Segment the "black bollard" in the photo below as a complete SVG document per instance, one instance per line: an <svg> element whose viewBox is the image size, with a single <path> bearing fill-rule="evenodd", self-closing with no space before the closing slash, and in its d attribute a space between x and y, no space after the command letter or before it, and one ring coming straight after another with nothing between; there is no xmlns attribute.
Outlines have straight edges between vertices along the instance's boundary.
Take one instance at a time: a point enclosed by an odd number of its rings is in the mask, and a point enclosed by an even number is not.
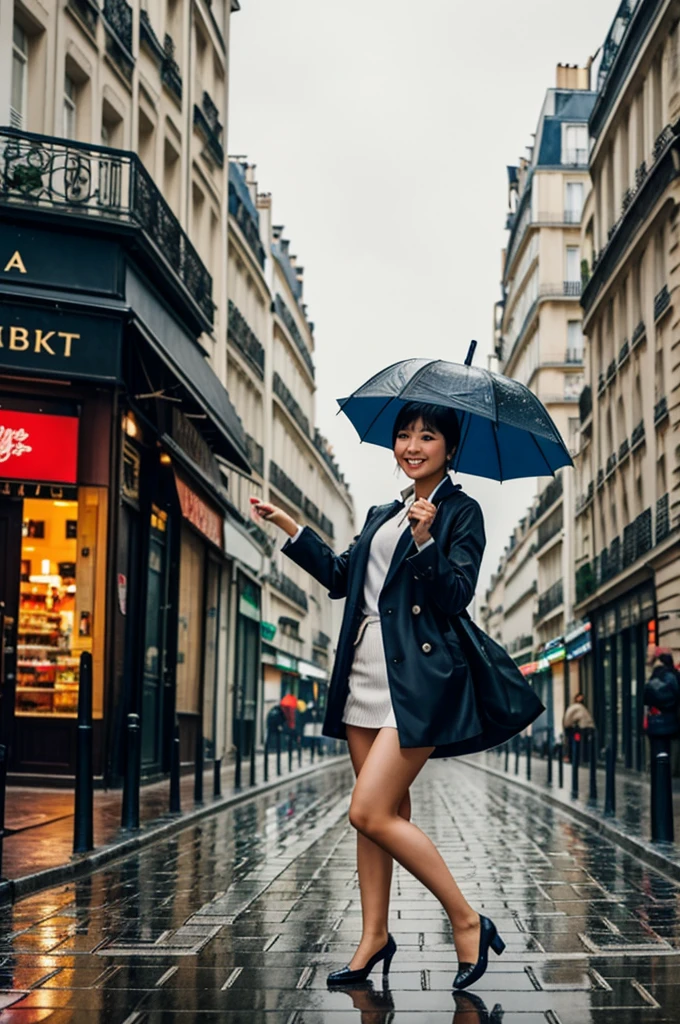
<svg viewBox="0 0 680 1024"><path fill-rule="evenodd" d="M597 803L597 748L596 733L595 729L591 729L589 741L589 799L591 803Z"/></svg>
<svg viewBox="0 0 680 1024"><path fill-rule="evenodd" d="M298 767L302 767L302 736L297 737L297 753Z"/></svg>
<svg viewBox="0 0 680 1024"><path fill-rule="evenodd" d="M526 741L526 776L527 780L531 781L532 765L532 740L531 736L527 736Z"/></svg>
<svg viewBox="0 0 680 1024"><path fill-rule="evenodd" d="M130 712L127 716L127 745L122 804L121 824L124 829L138 829L140 824L140 811L139 807L140 787L140 715Z"/></svg>
<svg viewBox="0 0 680 1024"><path fill-rule="evenodd" d="M288 736L288 771L291 772L293 765L293 736L292 731L289 731Z"/></svg>
<svg viewBox="0 0 680 1024"><path fill-rule="evenodd" d="M504 769L505 773L508 773L509 769L509 763L510 747L509 743L506 743L505 746Z"/></svg>
<svg viewBox="0 0 680 1024"><path fill-rule="evenodd" d="M194 800L198 804L203 804L203 785L204 763L204 738L200 725L196 735L195 754Z"/></svg>
<svg viewBox="0 0 680 1024"><path fill-rule="evenodd" d="M83 853L93 849L93 747L92 722L92 655L88 652L82 652L80 658L79 681L75 791L74 828L73 853Z"/></svg>
<svg viewBox="0 0 680 1024"><path fill-rule="evenodd" d="M519 773L520 749L520 737L515 737L515 757L514 774L517 776Z"/></svg>
<svg viewBox="0 0 680 1024"><path fill-rule="evenodd" d="M242 781L242 765L241 746L239 741L236 746L234 768L234 788L238 791L241 787Z"/></svg>
<svg viewBox="0 0 680 1024"><path fill-rule="evenodd" d="M276 766L277 776L281 776L282 772L281 763L281 755L282 741L281 730L279 726L276 731Z"/></svg>
<svg viewBox="0 0 680 1024"><path fill-rule="evenodd" d="M578 799L579 793L579 778L580 756L581 741L577 734L572 740L571 749L571 799Z"/></svg>
<svg viewBox="0 0 680 1024"><path fill-rule="evenodd" d="M310 764L314 764L315 755L316 737L312 735L310 738Z"/></svg>
<svg viewBox="0 0 680 1024"><path fill-rule="evenodd" d="M563 743L561 742L557 744L558 768L558 785L561 790L564 785L564 759L563 761L564 752Z"/></svg>
<svg viewBox="0 0 680 1024"><path fill-rule="evenodd" d="M222 759L217 757L214 761L213 794L214 798L220 798L222 794L221 785L221 773Z"/></svg>
<svg viewBox="0 0 680 1024"><path fill-rule="evenodd" d="M264 765L263 769L264 781L265 783L269 781L269 744L271 732L267 729L264 746Z"/></svg>
<svg viewBox="0 0 680 1024"><path fill-rule="evenodd" d="M670 758L668 753L662 752L656 755L652 766L652 805L651 809L652 841L674 843L673 799Z"/></svg>
<svg viewBox="0 0 680 1024"><path fill-rule="evenodd" d="M556 746L549 741L547 749L548 754L547 763L547 784L552 787L553 784L553 762L555 747Z"/></svg>
<svg viewBox="0 0 680 1024"><path fill-rule="evenodd" d="M256 783L256 751L255 732L256 724L254 719L252 725L252 733L250 747L250 762L249 783L252 788Z"/></svg>
<svg viewBox="0 0 680 1024"><path fill-rule="evenodd" d="M181 768L180 751L180 733L179 724L175 722L172 741L170 771L170 796L169 807L170 813L179 814L181 810L180 785L180 772Z"/></svg>
<svg viewBox="0 0 680 1024"><path fill-rule="evenodd" d="M615 760L613 747L607 746L605 753L605 767L606 771L605 786L605 793L604 816L615 816L616 805L615 786Z"/></svg>

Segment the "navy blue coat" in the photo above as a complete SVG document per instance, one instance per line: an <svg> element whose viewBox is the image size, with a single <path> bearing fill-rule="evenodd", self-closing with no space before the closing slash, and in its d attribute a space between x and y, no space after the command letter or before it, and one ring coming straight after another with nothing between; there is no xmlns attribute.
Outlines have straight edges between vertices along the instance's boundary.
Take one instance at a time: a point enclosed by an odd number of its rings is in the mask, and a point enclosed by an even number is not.
<svg viewBox="0 0 680 1024"><path fill-rule="evenodd" d="M485 543L483 516L478 504L447 476L432 500L438 510L430 530L435 543L418 551L408 527L400 538L380 595L379 604L389 684L401 747L435 746L433 757L451 756L456 746L482 733L471 675L451 619L464 613L474 594ZM346 738L343 716L358 627L362 618L364 582L371 540L379 527L403 508L403 502L371 507L361 532L347 551L338 555L308 526L295 542L287 541L282 551L326 587L331 598L347 598L330 685L323 731L329 737ZM474 748L483 749L487 744L480 742Z"/></svg>

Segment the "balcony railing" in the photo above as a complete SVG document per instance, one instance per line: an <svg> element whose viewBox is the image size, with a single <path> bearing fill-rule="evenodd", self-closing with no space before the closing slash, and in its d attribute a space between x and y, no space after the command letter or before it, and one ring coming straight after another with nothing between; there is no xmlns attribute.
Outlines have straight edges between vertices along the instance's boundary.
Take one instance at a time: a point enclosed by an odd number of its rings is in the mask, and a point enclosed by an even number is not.
<svg viewBox="0 0 680 1024"><path fill-rule="evenodd" d="M542 522L538 528L537 552L552 539L556 536L561 533L563 526L563 516L561 507L555 514L550 516L545 522Z"/></svg>
<svg viewBox="0 0 680 1024"><path fill-rule="evenodd" d="M635 348L642 340L645 336L646 332L646 327L644 321L640 320L634 329L631 338L631 350Z"/></svg>
<svg viewBox="0 0 680 1024"><path fill-rule="evenodd" d="M269 472L269 477L270 483L278 489L281 493L295 504L298 508L302 509L304 496L301 490L274 461L270 461Z"/></svg>
<svg viewBox="0 0 680 1024"><path fill-rule="evenodd" d="M623 543L622 562L623 568L626 568L636 560L636 530L635 521L624 526L623 535Z"/></svg>
<svg viewBox="0 0 680 1024"><path fill-rule="evenodd" d="M27 206L85 217L97 223L123 224L139 228L168 268L181 282L211 324L215 318L212 298L212 279L182 227L137 155L131 152L3 129L0 133L0 203L13 206Z"/></svg>
<svg viewBox="0 0 680 1024"><path fill-rule="evenodd" d="M621 443L619 447L618 456L618 461L620 465L628 456L630 452L630 446L629 439L625 438Z"/></svg>
<svg viewBox="0 0 680 1024"><path fill-rule="evenodd" d="M106 49L108 54L128 81L131 81L134 67L134 58L132 54L132 22L133 16L132 7L124 0L104 0L103 13L107 29L106 38Z"/></svg>
<svg viewBox="0 0 680 1024"><path fill-rule="evenodd" d="M533 636L528 634L517 637L506 645L507 652L512 655L520 651L533 646Z"/></svg>
<svg viewBox="0 0 680 1024"><path fill-rule="evenodd" d="M669 494L666 493L656 501L655 543L659 544L669 535L670 529Z"/></svg>
<svg viewBox="0 0 680 1024"><path fill-rule="evenodd" d="M314 446L321 456L335 478L335 479L347 489L347 484L338 464L332 454L328 449L328 443L319 430L315 428L313 440Z"/></svg>
<svg viewBox="0 0 680 1024"><path fill-rule="evenodd" d="M248 459L253 469L262 476L264 471L264 451L263 446L258 443L251 435L246 434L246 444Z"/></svg>
<svg viewBox="0 0 680 1024"><path fill-rule="evenodd" d="M562 496L563 490L563 484L562 475L556 477L544 488L532 513L530 521L533 523L538 519Z"/></svg>
<svg viewBox="0 0 680 1024"><path fill-rule="evenodd" d="M654 413L654 424L657 426L668 417L668 405L666 396L662 396L655 404Z"/></svg>
<svg viewBox="0 0 680 1024"><path fill-rule="evenodd" d="M311 355L301 335L294 318L281 296L278 293L275 298L275 310L277 314L283 322L294 341L313 379L315 376L315 370Z"/></svg>
<svg viewBox="0 0 680 1024"><path fill-rule="evenodd" d="M563 591L563 580L560 579L540 595L538 599L538 605L537 620L543 618L552 611L563 603L564 598Z"/></svg>
<svg viewBox="0 0 680 1024"><path fill-rule="evenodd" d="M301 429L309 438L310 434L310 429L308 417L304 413L301 407L287 387L278 373L274 371L273 380L273 390Z"/></svg>
<svg viewBox="0 0 680 1024"><path fill-rule="evenodd" d="M164 39L164 56L161 68L161 80L181 104L183 90L181 72L178 64L175 58L175 43L170 35L166 33Z"/></svg>
<svg viewBox="0 0 680 1024"><path fill-rule="evenodd" d="M598 386L597 391L598 397L604 393L606 386L606 382L604 372L600 372L598 375Z"/></svg>
<svg viewBox="0 0 680 1024"><path fill-rule="evenodd" d="M649 551L653 547L652 532L652 515L651 508L648 508L636 518L635 522L636 534L636 557L640 557Z"/></svg>
<svg viewBox="0 0 680 1024"><path fill-rule="evenodd" d="M68 0L68 6L78 17L83 23L92 36L96 38L97 25L100 13L98 5L92 0Z"/></svg>
<svg viewBox="0 0 680 1024"><path fill-rule="evenodd" d="M645 427L644 422L642 419L633 430L631 437L631 451L635 450L645 439Z"/></svg>
<svg viewBox="0 0 680 1024"><path fill-rule="evenodd" d="M265 261L265 250L260 237L259 214L253 202L240 164L235 160L230 160L229 165L228 205L230 216L234 218L259 266L264 269Z"/></svg>
<svg viewBox="0 0 680 1024"><path fill-rule="evenodd" d="M664 285L662 289L657 293L654 299L654 319L656 321L666 312L670 305L670 295L667 285Z"/></svg>
<svg viewBox="0 0 680 1024"><path fill-rule="evenodd" d="M598 490L603 486L605 477L604 469L599 467L597 475L597 488Z"/></svg>
<svg viewBox="0 0 680 1024"><path fill-rule="evenodd" d="M276 589L294 603L305 611L308 609L308 601L306 592L300 587L289 577L285 574L279 571L273 563L271 569L267 576L268 582Z"/></svg>
<svg viewBox="0 0 680 1024"><path fill-rule="evenodd" d="M614 452L608 456L606 464L605 475L605 479L611 475L615 469L617 464L617 454Z"/></svg>
<svg viewBox="0 0 680 1024"><path fill-rule="evenodd" d="M625 362L628 358L630 353L630 347L628 339L625 339L620 349L618 357L618 366L621 367Z"/></svg>
<svg viewBox="0 0 680 1024"><path fill-rule="evenodd" d="M330 637L321 631L317 631L313 637L313 645L320 648L326 650L329 648L331 641Z"/></svg>
<svg viewBox="0 0 680 1024"><path fill-rule="evenodd" d="M558 297L562 296L577 297L581 296L581 280L567 280L559 283L547 283L540 286L539 292L542 297L549 297L553 296Z"/></svg>
<svg viewBox="0 0 680 1024"><path fill-rule="evenodd" d="M264 378L265 354L264 348L232 300L229 301L228 337L245 357L253 369L260 378Z"/></svg>
<svg viewBox="0 0 680 1024"><path fill-rule="evenodd" d="M303 509L308 518L323 530L326 534L332 538L334 537L334 526L331 520L323 513L319 509L309 498L304 497L303 502Z"/></svg>
<svg viewBox="0 0 680 1024"><path fill-rule="evenodd" d="M223 127L219 120L219 113L209 94L205 90L203 94L202 106L194 105L193 116L193 123L202 136L211 155L220 169L224 164L224 149L221 140Z"/></svg>
<svg viewBox="0 0 680 1024"><path fill-rule="evenodd" d="M621 545L620 538L617 537L613 539L609 548L605 547L600 553L598 565L598 571L596 574L598 585L607 582L616 576L621 570Z"/></svg>
<svg viewBox="0 0 680 1024"><path fill-rule="evenodd" d="M590 385L586 385L583 389L579 398L579 410L580 422L583 423L592 412L592 390Z"/></svg>
<svg viewBox="0 0 680 1024"><path fill-rule="evenodd" d="M615 359L612 359L607 368L606 379L607 386L615 378L617 370L617 363Z"/></svg>

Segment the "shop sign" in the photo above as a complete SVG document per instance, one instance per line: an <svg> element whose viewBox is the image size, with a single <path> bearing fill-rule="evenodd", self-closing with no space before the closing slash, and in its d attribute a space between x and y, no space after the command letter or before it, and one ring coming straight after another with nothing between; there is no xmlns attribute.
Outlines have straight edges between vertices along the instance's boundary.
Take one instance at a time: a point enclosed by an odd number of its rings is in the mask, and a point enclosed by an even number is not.
<svg viewBox="0 0 680 1024"><path fill-rule="evenodd" d="M189 522L217 547L223 549L223 523L222 516L218 513L191 489L175 472L176 485L182 513Z"/></svg>
<svg viewBox="0 0 680 1024"><path fill-rule="evenodd" d="M35 413L13 410L0 410L0 479L65 483L75 483L77 478L78 428L78 417Z"/></svg>
<svg viewBox="0 0 680 1024"><path fill-rule="evenodd" d="M274 639L277 629L277 625L262 620L261 625L261 635L263 640L267 641L271 641Z"/></svg>
<svg viewBox="0 0 680 1024"><path fill-rule="evenodd" d="M120 294L120 248L117 243L83 234L56 232L31 226L20 226L3 223L0 227L0 279L4 283L25 287L63 288L70 291L93 292L109 295Z"/></svg>
<svg viewBox="0 0 680 1024"><path fill-rule="evenodd" d="M592 626L590 622L585 622L576 629L572 630L565 636L566 652L567 660L573 660L582 656L588 653L592 650L592 643L591 634Z"/></svg>
<svg viewBox="0 0 680 1024"><path fill-rule="evenodd" d="M48 309L36 306L4 305L0 317L0 371L22 372L39 376L56 376L113 381L120 379L120 365L122 321L70 312L52 307Z"/></svg>

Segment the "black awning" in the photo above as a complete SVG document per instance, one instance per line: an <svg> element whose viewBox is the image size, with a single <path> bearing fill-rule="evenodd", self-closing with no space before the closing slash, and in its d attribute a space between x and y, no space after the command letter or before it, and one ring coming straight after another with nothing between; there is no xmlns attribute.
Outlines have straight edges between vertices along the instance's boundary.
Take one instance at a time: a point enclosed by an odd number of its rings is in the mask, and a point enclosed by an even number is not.
<svg viewBox="0 0 680 1024"><path fill-rule="evenodd" d="M128 266L126 277L126 297L135 324L156 353L171 371L183 390L206 416L212 427L210 439L217 453L237 467L250 473L244 428L224 386L212 369L197 343L189 336L138 275Z"/></svg>

